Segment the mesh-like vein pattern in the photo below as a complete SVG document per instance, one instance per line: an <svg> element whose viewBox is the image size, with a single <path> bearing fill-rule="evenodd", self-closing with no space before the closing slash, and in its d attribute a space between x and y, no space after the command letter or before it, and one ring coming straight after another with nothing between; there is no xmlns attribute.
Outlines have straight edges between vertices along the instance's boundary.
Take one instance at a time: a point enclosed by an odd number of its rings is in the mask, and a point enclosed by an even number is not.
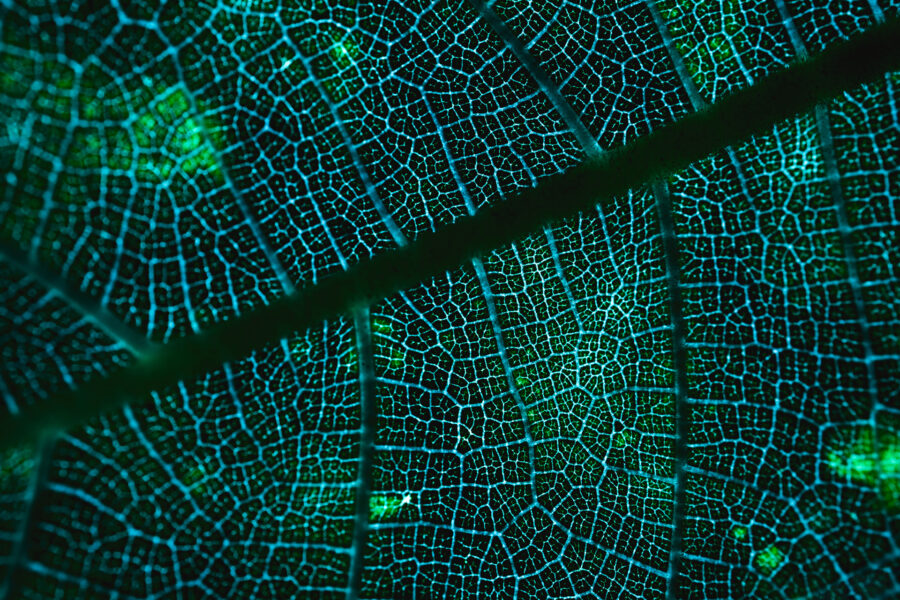
<svg viewBox="0 0 900 600"><path fill-rule="evenodd" d="M890 597L900 592L900 350L899 79L892 74L668 177L686 343L686 372L675 374L666 256L655 194L641 188L371 306L377 419L364 561L353 561L360 465L360 353L351 319L332 320L74 429L39 447L6 451L0 472L0 595L30 598L636 598L826 598ZM584 131L603 149L619 147L897 12L891 2L780 0L493 3L219 0L215 2L6 0L0 4L0 385L2 418L140 359L144 346L191 334L414 239L577 164L585 157ZM686 380L686 415L676 415L676 378ZM354 589L350 564L363 564L360 589ZM671 578L673 540L681 552L677 577ZM675 481L686 481L677 523ZM678 418L687 421L687 439L676 440ZM508 31L493 28L484 11L494 13ZM686 446L685 461L676 461L676 441Z"/></svg>

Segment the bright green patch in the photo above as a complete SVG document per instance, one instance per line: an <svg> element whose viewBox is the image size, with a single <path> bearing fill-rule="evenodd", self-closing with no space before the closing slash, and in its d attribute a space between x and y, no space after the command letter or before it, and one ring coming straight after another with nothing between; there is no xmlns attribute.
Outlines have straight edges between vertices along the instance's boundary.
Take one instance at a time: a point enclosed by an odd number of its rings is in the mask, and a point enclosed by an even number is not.
<svg viewBox="0 0 900 600"><path fill-rule="evenodd" d="M334 36L334 44L332 45L329 53L334 63L338 68L343 70L353 65L361 53L353 35L348 33L342 37Z"/></svg>
<svg viewBox="0 0 900 600"><path fill-rule="evenodd" d="M406 353L400 349L395 347L390 349L390 355L388 361L388 367L392 369L398 369L402 367L405 363L406 359Z"/></svg>
<svg viewBox="0 0 900 600"><path fill-rule="evenodd" d="M186 91L180 87L156 90L162 95L147 107L147 111L137 116L131 131L143 152L138 161L137 171L138 177L152 181L165 179L175 167L190 175L194 175L199 170L218 174L219 165L214 152L212 129L202 118L194 114Z"/></svg>
<svg viewBox="0 0 900 600"><path fill-rule="evenodd" d="M405 495L394 494L390 495L372 495L370 499L370 519L374 520L392 517L397 514L404 506L412 503L412 497L409 493Z"/></svg>
<svg viewBox="0 0 900 600"><path fill-rule="evenodd" d="M763 573L767 575L770 574L782 564L785 558L784 554L777 546L772 545L757 554L754 560L756 567Z"/></svg>
<svg viewBox="0 0 900 600"><path fill-rule="evenodd" d="M4 74L0 79L0 95L20 97L29 89L33 91L32 111L44 114L55 122L69 122L77 109L86 123L76 129L65 162L76 169L98 170L103 167L133 175L138 180L157 183L167 179L177 170L191 177L202 171L217 178L221 176L217 151L223 144L221 132L203 115L205 106L192 106L188 90L182 85L171 86L148 77L127 79L121 86L109 86L103 74L88 68L78 82L71 68L55 60L46 60L39 66L30 60L0 51L0 67ZM48 130L32 137L41 141L41 149L48 154L60 152L55 146L62 136L56 131ZM69 194L63 189L60 194L66 201L83 202L85 197L80 193ZM29 82L21 73L40 72L40 79ZM49 125L50 121L39 121L38 130Z"/></svg>
<svg viewBox="0 0 900 600"><path fill-rule="evenodd" d="M871 429L864 429L849 446L830 449L826 455L826 463L835 474L847 478L856 483L877 489L886 506L894 510L900 509L900 437L896 433L880 434L876 450L874 437Z"/></svg>
<svg viewBox="0 0 900 600"><path fill-rule="evenodd" d="M195 113L186 89L181 86L169 87L144 81L152 87L130 90L131 94L121 98L111 98L101 103L94 99L91 104L98 104L91 111L98 117L116 112L115 105L125 102L130 118L124 119L124 125L81 129L77 131L73 150L67 160L70 165L81 168L96 167L100 162L112 170L132 174L140 181L158 183L166 180L176 171L191 177L203 171L220 181L221 171L216 152L223 144L222 136L208 118Z"/></svg>
<svg viewBox="0 0 900 600"><path fill-rule="evenodd" d="M321 79L323 88L330 98L336 102L342 101L354 94L362 87L363 83L358 62L365 58L354 35L350 32L334 30L330 35L330 39L327 46L328 63L317 65L317 76Z"/></svg>
<svg viewBox="0 0 900 600"><path fill-rule="evenodd" d="M627 431L623 431L618 433L614 437L613 442L614 446L621 448L629 445L633 437L631 433Z"/></svg>
<svg viewBox="0 0 900 600"><path fill-rule="evenodd" d="M734 538L738 540L742 540L746 538L748 533L747 528L742 526L736 526L731 529L731 534Z"/></svg>
<svg viewBox="0 0 900 600"><path fill-rule="evenodd" d="M69 163L79 168L90 169L98 169L104 164L102 160L103 142L95 129L79 128L75 130L73 137L72 147L78 149Z"/></svg>
<svg viewBox="0 0 900 600"><path fill-rule="evenodd" d="M387 319L383 317L374 317L372 321L372 327L374 332L385 335L392 332L392 327L391 322Z"/></svg>
<svg viewBox="0 0 900 600"><path fill-rule="evenodd" d="M34 62L14 54L5 52L0 52L0 91L4 95L16 98L22 98L27 94L32 82L29 78L24 77L20 74L30 72L34 70Z"/></svg>

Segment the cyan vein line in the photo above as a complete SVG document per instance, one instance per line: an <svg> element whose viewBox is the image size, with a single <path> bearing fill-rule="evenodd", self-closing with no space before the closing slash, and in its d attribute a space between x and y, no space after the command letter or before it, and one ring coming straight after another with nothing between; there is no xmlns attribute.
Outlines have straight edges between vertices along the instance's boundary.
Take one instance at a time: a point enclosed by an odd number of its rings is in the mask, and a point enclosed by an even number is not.
<svg viewBox="0 0 900 600"><path fill-rule="evenodd" d="M868 3L872 12L877 23L883 23L885 20L884 12L880 7L877 0L868 0Z"/></svg>
<svg viewBox="0 0 900 600"><path fill-rule="evenodd" d="M102 331L111 339L121 345L138 359L151 355L158 345L148 340L141 332L132 328L119 318L110 312L95 299L72 285L61 276L53 272L30 258L23 252L8 243L0 241L0 259L24 273L43 287L51 294L55 295L87 321L93 324Z"/></svg>
<svg viewBox="0 0 900 600"><path fill-rule="evenodd" d="M364 298L349 307L353 320L357 338L360 396L360 439L356 507L352 545L346 592L346 600L357 600L361 594L370 514L369 501L371 493L377 417L376 377L369 304ZM336 105L328 95L315 74L311 64L296 45L290 42L318 94L326 106L350 156L357 174L363 184L366 194L378 213L382 222L397 246L402 249L407 246L407 239L383 203ZM342 267L347 273L347 262L318 206L313 206L340 261ZM286 35L284 39L292 39Z"/></svg>
<svg viewBox="0 0 900 600"><path fill-rule="evenodd" d="M882 473L880 445L878 438L878 412L885 408L879 398L875 365L876 358L872 339L870 326L864 300L858 259L849 221L846 199L842 190L827 109L822 103L815 107L816 123L819 135L826 174L834 204L838 229L848 273L848 281L857 317L866 370L867 384L867 394L871 403L870 420L872 431L872 444L876 473ZM887 538L894 552L900 554L900 545L895 537L889 533ZM883 514L887 517L887 509L883 507Z"/></svg>
<svg viewBox="0 0 900 600"><path fill-rule="evenodd" d="M364 303L351 307L357 339L361 414L359 459L356 492L356 510L346 593L347 600L358 600L361 590L368 533L369 509L369 499L371 494L375 431L377 418L376 381L369 307ZM352 160L368 194L389 231L400 247L405 246L405 238L386 210L377 193L340 117L335 106L315 76L311 66L297 49L298 55L314 86L327 106L351 155ZM249 207L241 200L242 211L258 242L263 246L267 258L278 275L286 294L291 297L295 289L277 255L270 247ZM346 271L348 264L318 206L313 201L313 208L323 227L342 268ZM242 198L229 179L229 186L233 188L236 197ZM220 168L225 169L224 162L220 160ZM192 97L192 109L195 104Z"/></svg>
<svg viewBox="0 0 900 600"><path fill-rule="evenodd" d="M291 36L286 33L284 37L296 52L296 59L301 63L308 74L311 82L327 107L357 173L369 199L378 212L380 219L397 246L402 247L407 246L407 238L381 199L355 144L339 112L338 107L329 96L315 75L311 64L292 40Z"/></svg>
<svg viewBox="0 0 900 600"><path fill-rule="evenodd" d="M694 475L715 480L758 493L766 500L776 500L790 509L791 513L790 517L800 524L803 531L811 535L821 552L828 553L827 545L823 542L821 533L816 533L817 529L799 506L796 496L788 496L766 489L760 489L757 483L747 481L729 474L688 466L687 469ZM689 557L694 561L700 562L712 560L697 554L693 554ZM774 587L783 598L789 598L782 585ZM840 582L847 583L849 578L842 571ZM820 595L814 594L806 597L820 598ZM747 597L755 597L751 595Z"/></svg>
<svg viewBox="0 0 900 600"><path fill-rule="evenodd" d="M539 506L536 484L535 444L527 414L527 409L515 381L510 363L501 325L494 298L483 263L480 257L474 257L471 261L481 288L498 351L500 361L503 367L508 389L516 404L523 427L524 440L528 449L530 486L533 506Z"/></svg>
<svg viewBox="0 0 900 600"><path fill-rule="evenodd" d="M47 179L47 187L43 191L42 198L43 202L39 213L38 222L30 241L27 255L30 259L35 261L47 228L51 210L53 205L52 201L56 187L59 183L64 167L64 161L58 160L52 160ZM59 145L59 150L63 156L69 152L74 136L74 128L66 128ZM34 110L27 118L30 122L29 127L38 116Z"/></svg>
<svg viewBox="0 0 900 600"><path fill-rule="evenodd" d="M599 159L605 152L581 120L558 86L537 62L516 35L499 17L493 9L481 0L470 0L470 3L484 20L503 41L507 47L519 61L554 107L559 116L576 139L589 159ZM544 231L557 273L561 281L579 327L581 323L576 304L563 270L556 247L552 229L544 226ZM657 189L654 185L652 189L655 196Z"/></svg>
<svg viewBox="0 0 900 600"><path fill-rule="evenodd" d="M867 395L871 405L870 416L874 460L876 472L881 473L881 456L878 438L878 413L883 407L878 395L875 367L875 354L863 295L858 258L849 221L846 199L843 192L827 107L823 102L814 107L813 113L829 190L833 202L837 224L847 270L848 281L860 331L860 340L863 350L867 382ZM774 0L797 56L802 59L808 58L808 50L797 31L793 18L784 0ZM893 551L900 554L900 545L890 532L887 537ZM882 20L883 16L874 1L871 5L876 21ZM828 553L838 573L844 573L836 559ZM888 523L886 508L883 512Z"/></svg>
<svg viewBox="0 0 900 600"><path fill-rule="evenodd" d="M647 0L646 4L651 11L664 41L665 46L695 110L703 109L706 105L684 65L682 57L676 48L654 0ZM841 210L845 205L837 177L837 170L826 113L822 104L816 104L815 115L831 190L838 212L838 219L840 224ZM808 60L808 52L800 36L783 0L775 0L775 4L796 54L800 60ZM853 290L856 307L862 322L864 346L871 348L861 295L856 295L857 290ZM851 287L854 283L859 284L858 278L853 279L855 260L855 256L847 238L842 234L842 240L848 260L848 270L851 274ZM874 373L872 363L870 359L871 353L866 351L866 364L869 377L869 393L874 395L873 407L878 407L877 393L874 389ZM726 147L727 153L739 176L744 194L748 194L739 163L731 147ZM836 570L844 577L844 573L833 554L825 548L825 553ZM883 22L883 15L873 2L873 12L878 23ZM896 552L896 541L891 541ZM752 79L748 79L748 83L752 83ZM873 408L873 422L875 409Z"/></svg>
<svg viewBox="0 0 900 600"><path fill-rule="evenodd" d="M888 71L900 69L900 21L891 20L790 68L778 72L748 88L742 89L703 110L559 175L547 178L536 187L524 191L516 198L494 203L473 216L431 233L424 234L408 246L387 252L260 308L211 327L205 332L174 340L114 375L88 383L77 390L64 392L0 424L0 450L34 438L44 429L68 427L129 401L221 367L223 362L239 359L293 331L299 330L422 282L481 253L503 246L545 225L605 202L629 189L661 177L811 107L848 89L872 80Z"/></svg>
<svg viewBox="0 0 900 600"><path fill-rule="evenodd" d="M360 442L358 472L356 491L356 510L346 596L347 600L358 600L361 591L368 532L369 510L369 499L371 494L375 431L377 418L376 391L376 382L369 310L367 305L362 304L351 308L357 339L361 415L360 420ZM225 175L227 184L238 201L244 218L278 278L285 293L289 296L295 293L296 289L279 257L269 243L253 213L228 175L222 156L217 156L220 167ZM350 149L351 155L370 198L376 193L354 147L334 106L315 77L311 67L304 58L303 64L318 91L327 105ZM313 201L313 208L322 225L342 268L346 271L348 264L317 204ZM396 240L399 229L389 217L386 221L387 228ZM374 197L375 207L384 218L385 209L379 198ZM191 109L196 115L197 109L194 97L190 93ZM406 242L400 233L399 242Z"/></svg>
<svg viewBox="0 0 900 600"><path fill-rule="evenodd" d="M536 476L535 464L534 442L527 416L527 411L515 380L510 362L502 328L488 277L481 257L475 256L469 260L476 275L485 304L506 381L506 386L518 409L526 445L528 449L530 487L533 505L539 505L535 486ZM452 175L462 196L470 217L474 217L476 212L466 185L456 167L456 161L444 139L443 129L426 98L426 106L434 121ZM487 7L478 4L478 0L473 0L472 5L484 16L484 11L492 13ZM495 22L499 20L494 16Z"/></svg>
<svg viewBox="0 0 900 600"><path fill-rule="evenodd" d="M113 340L125 348L138 360L148 355L156 345L108 311L95 299L75 288L61 277L51 272L16 248L0 241L0 258L24 273L46 289L51 294L60 298L83 318L97 327ZM57 440L56 432L49 432L37 441L35 451L37 458L28 487L25 514L22 520L11 552L7 578L0 590L0 599L9 600L19 597L23 565L29 553L29 542L42 502L53 453Z"/></svg>
<svg viewBox="0 0 900 600"><path fill-rule="evenodd" d="M674 457L673 513L672 518L673 531L669 551L666 598L672 600L677 597L678 590L677 583L683 557L684 518L686 495L686 468L688 464L688 409L686 329L683 311L677 241L675 237L674 216L668 186L661 182L653 186L659 214L666 259L666 269L669 289L673 346L673 366L675 373L675 421L676 433L673 445ZM660 12L655 0L645 0L645 4L650 12L671 62L694 111L702 111L708 106L692 79L668 29L668 25ZM727 152L739 173L737 161L732 148L726 147ZM742 187L746 194L746 188L741 177Z"/></svg>
<svg viewBox="0 0 900 600"><path fill-rule="evenodd" d="M589 160L600 160L604 152L568 102L557 85L533 58L518 38L495 13L490 7L478 0L469 0L472 5L517 58L551 103L562 120L581 146ZM480 258L476 258L472 260L482 289L509 388L520 410L529 457L533 504L541 509L552 523L568 536L567 543L578 536L558 520L557 516L540 504L534 484L535 476L534 439L531 433L525 407L514 379L503 335L486 271ZM579 338L583 335L582 325L574 298L562 267L551 227L546 224L543 229L553 260L556 272L563 286L580 329ZM622 557L614 550L597 545L593 540L579 539L585 544L597 547L609 554ZM649 565L640 565L652 571Z"/></svg>
<svg viewBox="0 0 900 600"><path fill-rule="evenodd" d="M20 523L16 538L10 553L10 560L6 579L0 587L0 600L13 600L21 596L23 566L29 553L32 538L31 533L43 502L46 481L49 473L52 456L56 443L56 436L51 434L46 436L37 443L35 450L37 458L36 463L32 468L32 472L27 491L26 509L25 514Z"/></svg>
<svg viewBox="0 0 900 600"><path fill-rule="evenodd" d="M545 226L543 229L557 276L561 282L569 306L579 330L579 345L584 335L585 329L576 302L574 295L571 290L571 287L565 275L559 251L552 228ZM580 374L578 379L580 382Z"/></svg>
<svg viewBox="0 0 900 600"><path fill-rule="evenodd" d="M688 458L688 443L687 353L685 343L686 333L680 277L679 249L676 234L671 200L667 184L663 180L653 184L653 192L656 199L665 258L669 297L675 394L675 433L673 443L674 474L672 522L673 531L669 551L666 596L669 600L674 600L678 593L677 583L682 556L682 542L684 535L684 504L686 500L686 477L685 468Z"/></svg>
<svg viewBox="0 0 900 600"><path fill-rule="evenodd" d="M667 25L660 12L655 0L645 0L645 5L650 12L671 62L694 110L699 111L707 106L689 73L682 56L677 49L669 31Z"/></svg>
<svg viewBox="0 0 900 600"><path fill-rule="evenodd" d="M675 374L675 416L676 428L674 446L673 532L669 555L667 597L673 598L680 563L681 541L683 534L683 510L685 477L683 466L687 459L687 391L686 362L684 344L685 328L682 309L678 257L678 247L672 216L672 210L667 188L664 183L656 183L650 187L660 216L671 308L673 360ZM603 156L603 150L564 97L559 87L537 63L517 37L496 14L493 10L479 0L469 1L519 60L551 102L588 157L595 160ZM550 226L544 229L556 269L580 325L576 305L564 275ZM648 2L660 32L666 29L653 2ZM670 38L665 46L677 55ZM682 61L672 61L678 66L686 73ZM700 108L695 101L694 108Z"/></svg>
<svg viewBox="0 0 900 600"><path fill-rule="evenodd" d="M469 0L475 11L503 42L520 63L552 105L563 122L576 139L588 158L596 159L603 155L603 150L562 93L558 85L538 63L518 37L484 0ZM557 249L552 229L546 225L543 229L558 277L562 284L579 328L582 324L575 300L564 272Z"/></svg>
<svg viewBox="0 0 900 600"><path fill-rule="evenodd" d="M704 108L706 104L684 64L683 58L675 46L666 24L659 11L654 0L645 0L663 39L664 44L681 82L695 111ZM679 448L682 458L681 462L676 458L676 495L684 499L685 471L687 464L687 447ZM739 177L743 194L749 195L739 162L732 148L727 146L726 151ZM673 536L673 544L670 548L670 570L673 564L672 559L680 562L681 556L675 556L681 549L682 538ZM791 20L786 19L783 10L782 17L793 45L797 48L799 38ZM674 585L678 570L677 565L675 570L670 572L670 584L667 589L667 598L674 598L677 591ZM683 505L676 501L674 521L683 525ZM804 60L808 57L804 50L797 56ZM841 569L826 550L838 571ZM686 410L686 396L682 401ZM671 220L671 204L669 200L669 211ZM676 420L676 427L683 426ZM746 75L746 69L741 65L742 70ZM748 78L748 83L752 85L752 79ZM780 4L781 0L776 0L776 4ZM685 341L682 337L682 346ZM681 317L683 326L683 313Z"/></svg>
<svg viewBox="0 0 900 600"><path fill-rule="evenodd" d="M350 307L357 338L360 396L360 442L354 525L346 594L347 600L357 600L361 594L370 516L369 502L371 494L377 413L376 387L377 379L374 360L374 348L372 339L369 302L361 301ZM389 212L378 194L335 103L331 100L313 71L312 66L295 46L298 57L320 97L327 107L335 125L349 153L355 169L369 198L398 248L404 248L407 244L406 237ZM316 205L315 212L319 217L345 272L348 263Z"/></svg>
<svg viewBox="0 0 900 600"><path fill-rule="evenodd" d="M177 75L183 86L188 99L190 112L197 120L202 141L211 151L228 189L238 205L245 223L249 228L258 246L262 251L277 278L282 289L288 295L296 292L296 288L286 269L262 229L258 219L245 198L241 190L235 185L221 151L216 146L203 123L203 116L200 111L193 91L188 84L181 63L176 54L174 62ZM186 290L184 298L189 298L190 294ZM193 326L193 314L191 320Z"/></svg>
<svg viewBox="0 0 900 600"><path fill-rule="evenodd" d="M483 0L469 0L470 4L479 15L491 28L523 66L542 92L550 101L564 122L590 159L602 154L602 149L565 98L557 85L530 54L525 46L516 35Z"/></svg>
<svg viewBox="0 0 900 600"><path fill-rule="evenodd" d="M354 328L356 332L360 391L361 397L359 462L356 488L356 512L350 558L346 600L358 600L361 593L369 526L370 500L373 476L373 465L377 419L376 378L370 318L370 311L367 305L353 308Z"/></svg>
<svg viewBox="0 0 900 600"><path fill-rule="evenodd" d="M675 462L673 500L673 532L669 555L667 597L673 598L678 573L683 532L684 473L683 466L686 461L687 418L686 365L684 346L685 327L682 312L681 292L679 286L678 247L671 212L671 204L665 183L656 183L650 187L660 214L668 277L671 311L673 346L673 361L675 372L675 411L676 431L674 443L674 456ZM523 65L552 104L589 159L600 159L604 152L564 96L558 86L533 58L517 37L489 6L478 0L469 1ZM551 227L545 225L544 230L558 276L563 284L577 321L581 325L575 301L563 272ZM503 343L498 330L498 343Z"/></svg>

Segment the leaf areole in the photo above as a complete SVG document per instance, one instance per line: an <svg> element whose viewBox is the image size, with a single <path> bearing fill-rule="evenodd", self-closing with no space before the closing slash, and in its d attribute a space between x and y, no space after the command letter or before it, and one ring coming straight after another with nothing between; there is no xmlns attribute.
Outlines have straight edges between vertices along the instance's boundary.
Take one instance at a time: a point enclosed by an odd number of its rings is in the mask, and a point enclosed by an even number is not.
<svg viewBox="0 0 900 600"><path fill-rule="evenodd" d="M202 333L166 344L123 371L23 409L17 418L6 418L0 425L0 448L5 449L36 438L43 430L69 427L131 400L144 398L152 392L216 369L225 362L242 358L260 347L360 305L366 305L454 267L475 256L510 243L548 223L562 219L647 182L655 180L812 106L900 67L900 22L895 18L736 93L707 108L625 146L588 161L566 173L549 178L513 199L502 201L434 233L423 235L406 247L383 254L261 308L212 327Z"/></svg>

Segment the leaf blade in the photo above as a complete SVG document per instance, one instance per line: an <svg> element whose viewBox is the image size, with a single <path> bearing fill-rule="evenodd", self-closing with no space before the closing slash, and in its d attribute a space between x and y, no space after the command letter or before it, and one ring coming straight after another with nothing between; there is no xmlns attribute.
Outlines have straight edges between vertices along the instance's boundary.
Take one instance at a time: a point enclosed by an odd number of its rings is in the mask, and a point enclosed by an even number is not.
<svg viewBox="0 0 900 600"><path fill-rule="evenodd" d="M553 177L520 195L517 200L498 203L432 234L422 235L407 247L378 256L307 289L191 337L171 342L139 363L103 381L89 383L73 393L59 395L39 410L31 408L20 417L0 423L0 447L7 448L36 436L47 427L65 427L177 381L197 375L316 322L347 311L357 304L369 303L450 268L479 253L510 242L540 226L590 207L600 197L607 198L684 166L713 151L853 87L900 67L900 21L889 21L744 90L739 91L704 110L560 176Z"/></svg>

